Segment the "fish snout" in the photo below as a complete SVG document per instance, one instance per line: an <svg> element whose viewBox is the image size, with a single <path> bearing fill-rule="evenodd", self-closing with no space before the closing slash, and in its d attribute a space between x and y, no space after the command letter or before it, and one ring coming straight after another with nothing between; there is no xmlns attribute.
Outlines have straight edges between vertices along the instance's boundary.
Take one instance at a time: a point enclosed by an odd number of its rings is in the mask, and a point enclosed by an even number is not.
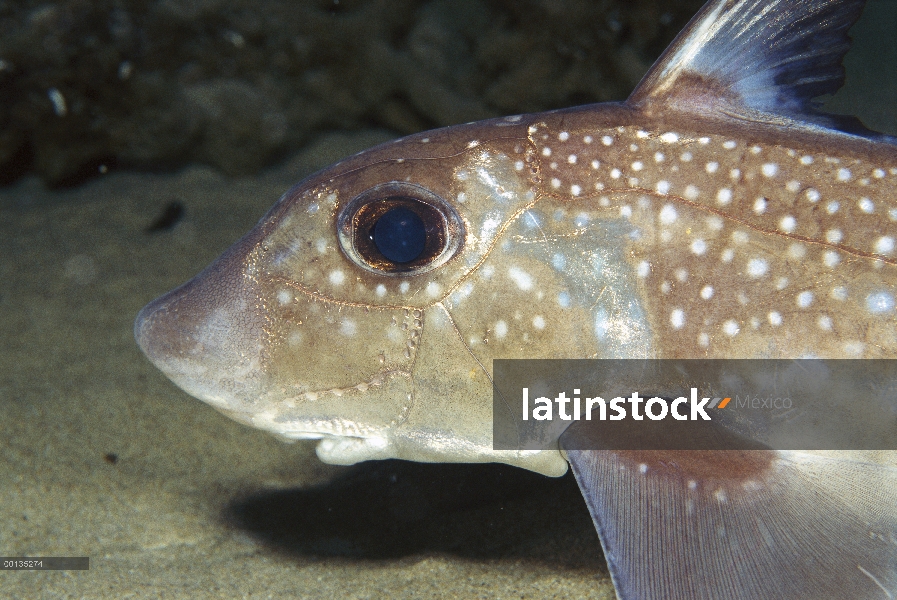
<svg viewBox="0 0 897 600"><path fill-rule="evenodd" d="M260 394L265 343L266 312L254 279L247 274L246 261L247 252L229 251L192 280L147 304L137 315L134 326L135 339L146 357L171 380L187 392L219 408L237 410L249 403Z"/></svg>

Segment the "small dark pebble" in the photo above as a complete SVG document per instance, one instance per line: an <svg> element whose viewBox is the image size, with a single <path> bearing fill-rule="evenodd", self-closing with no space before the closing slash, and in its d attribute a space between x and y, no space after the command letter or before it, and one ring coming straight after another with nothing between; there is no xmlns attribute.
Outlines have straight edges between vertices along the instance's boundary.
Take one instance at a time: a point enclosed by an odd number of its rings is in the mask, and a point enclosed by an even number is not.
<svg viewBox="0 0 897 600"><path fill-rule="evenodd" d="M170 230L180 222L184 215L184 207L181 202L176 200L168 203L161 214L146 229L146 233L153 233Z"/></svg>
<svg viewBox="0 0 897 600"><path fill-rule="evenodd" d="M114 453L106 453L104 456L104 460L110 464L115 465L118 461L118 455Z"/></svg>

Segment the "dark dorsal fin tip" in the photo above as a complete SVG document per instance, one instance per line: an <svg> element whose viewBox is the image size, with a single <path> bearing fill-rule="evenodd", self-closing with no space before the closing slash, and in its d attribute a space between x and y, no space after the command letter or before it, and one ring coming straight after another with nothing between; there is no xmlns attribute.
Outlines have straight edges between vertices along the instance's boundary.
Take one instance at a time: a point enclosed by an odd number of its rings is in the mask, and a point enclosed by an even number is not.
<svg viewBox="0 0 897 600"><path fill-rule="evenodd" d="M749 120L753 114L767 113L826 127L840 128L840 121L819 113L817 97L836 92L844 83L843 57L851 46L847 32L860 16L866 0L712 0L696 15L655 64L630 96L628 103L646 110L662 109L703 115L743 114ZM852 133L868 133L854 121L847 129Z"/></svg>

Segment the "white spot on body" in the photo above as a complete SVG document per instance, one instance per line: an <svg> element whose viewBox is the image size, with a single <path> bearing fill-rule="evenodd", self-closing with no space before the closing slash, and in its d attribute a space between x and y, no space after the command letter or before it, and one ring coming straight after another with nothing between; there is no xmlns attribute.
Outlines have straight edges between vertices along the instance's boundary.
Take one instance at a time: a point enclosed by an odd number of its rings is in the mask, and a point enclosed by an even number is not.
<svg viewBox="0 0 897 600"><path fill-rule="evenodd" d="M504 320L500 320L495 324L494 329L495 336L499 339L503 339L507 335L508 331L508 325Z"/></svg>
<svg viewBox="0 0 897 600"><path fill-rule="evenodd" d="M280 305L286 305L290 303L292 299L292 295L286 290L280 290L277 294L277 298Z"/></svg>
<svg viewBox="0 0 897 600"><path fill-rule="evenodd" d="M344 319L340 324L340 333L345 336L350 337L355 336L357 329L357 325L353 320L349 319Z"/></svg>
<svg viewBox="0 0 897 600"><path fill-rule="evenodd" d="M508 276L513 280L520 290L525 291L531 290L533 286L533 280L532 276L518 267L510 267L508 271Z"/></svg>
<svg viewBox="0 0 897 600"><path fill-rule="evenodd" d="M706 242L702 239L695 239L692 243L690 247L692 253L699 256L705 254L707 247Z"/></svg>
<svg viewBox="0 0 897 600"><path fill-rule="evenodd" d="M382 284L378 284L375 289L375 292L378 297L382 297L385 296L386 292L386 287Z"/></svg>
<svg viewBox="0 0 897 600"><path fill-rule="evenodd" d="M762 165L761 170L762 173L765 177L770 178L775 177L778 173L778 165L775 163L767 163Z"/></svg>
<svg viewBox="0 0 897 600"><path fill-rule="evenodd" d="M546 324L544 317L540 315L536 315L533 319L532 323L536 329L541 330L545 328Z"/></svg>
<svg viewBox="0 0 897 600"><path fill-rule="evenodd" d="M685 314L682 309L676 308L671 312L670 319L671 326L676 330L680 329L684 326L685 322Z"/></svg>
<svg viewBox="0 0 897 600"><path fill-rule="evenodd" d="M642 261L637 265L636 272L637 276L641 278L647 277L650 273L650 264L646 261Z"/></svg>
<svg viewBox="0 0 897 600"><path fill-rule="evenodd" d="M670 189L670 184L667 180L658 181L655 187L657 192L661 194L667 194Z"/></svg>
<svg viewBox="0 0 897 600"><path fill-rule="evenodd" d="M670 225L677 220L678 215L673 205L667 203L661 210L659 214L659 219L662 224L666 225Z"/></svg>
<svg viewBox="0 0 897 600"><path fill-rule="evenodd" d="M747 274L753 278L758 278L764 276L768 271L768 263L765 259L759 258L750 259L747 265Z"/></svg>
<svg viewBox="0 0 897 600"><path fill-rule="evenodd" d="M707 285L702 288L700 292L701 299L708 300L714 296L714 290L712 286Z"/></svg>
<svg viewBox="0 0 897 600"><path fill-rule="evenodd" d="M787 252L789 257L793 259L798 260L802 259L806 254L806 247L802 244L798 243L792 243L789 247Z"/></svg>
<svg viewBox="0 0 897 600"><path fill-rule="evenodd" d="M716 198L717 202L722 205L725 205L731 202L732 198L732 193L731 189L725 188L721 188L717 193Z"/></svg>
<svg viewBox="0 0 897 600"><path fill-rule="evenodd" d="M783 321L782 317L780 313L776 311L771 311L768 315L768 321L773 327L777 327L781 325Z"/></svg>
<svg viewBox="0 0 897 600"><path fill-rule="evenodd" d="M819 201L822 195L816 189L810 188L805 193L806 197L810 202L815 203Z"/></svg>
<svg viewBox="0 0 897 600"><path fill-rule="evenodd" d="M691 184L686 186L683 194L685 198L691 200L695 200L699 195L699 191L697 187Z"/></svg>
<svg viewBox="0 0 897 600"><path fill-rule="evenodd" d="M870 214L874 212L875 204L868 198L864 197L858 202L858 206L863 213Z"/></svg>
<svg viewBox="0 0 897 600"><path fill-rule="evenodd" d="M660 140L667 143L676 143L679 139L679 135L674 132L666 132L660 136Z"/></svg>
<svg viewBox="0 0 897 600"><path fill-rule="evenodd" d="M740 329L739 324L735 321L730 319L723 323L723 331L728 337L733 337L739 333Z"/></svg>
<svg viewBox="0 0 897 600"><path fill-rule="evenodd" d="M330 272L328 278L331 284L336 285L340 285L345 281L345 276L343 272L339 270L335 270Z"/></svg>
<svg viewBox="0 0 897 600"><path fill-rule="evenodd" d="M806 308L810 306L814 300L814 296L813 292L809 291L803 291L797 295L797 303L798 307L802 308Z"/></svg>
<svg viewBox="0 0 897 600"><path fill-rule="evenodd" d="M563 271L566 266L566 257L561 253L555 253L552 258L552 265L555 269L559 271Z"/></svg>
<svg viewBox="0 0 897 600"><path fill-rule="evenodd" d="M840 168L837 175L837 180L843 182L849 181L851 179L852 175L851 171L846 168Z"/></svg>
<svg viewBox="0 0 897 600"><path fill-rule="evenodd" d="M442 291L442 287L438 282L432 281L427 284L426 288L426 292L429 297L434 298L438 297Z"/></svg>
<svg viewBox="0 0 897 600"><path fill-rule="evenodd" d="M887 255L891 254L894 250L895 244L894 238L887 236L883 236L876 241L874 248L876 253Z"/></svg>
<svg viewBox="0 0 897 600"><path fill-rule="evenodd" d="M875 314L881 314L893 311L895 306L895 300L893 295L887 292L875 292L868 295L866 299L866 307L869 312Z"/></svg>
<svg viewBox="0 0 897 600"><path fill-rule="evenodd" d="M793 232L796 227L797 223L795 218L790 215L786 215L781 219L779 223L779 227L783 232L788 233Z"/></svg>
<svg viewBox="0 0 897 600"><path fill-rule="evenodd" d="M831 290L830 295L833 299L840 301L844 301L848 298L848 293L846 288L842 286L837 286Z"/></svg>

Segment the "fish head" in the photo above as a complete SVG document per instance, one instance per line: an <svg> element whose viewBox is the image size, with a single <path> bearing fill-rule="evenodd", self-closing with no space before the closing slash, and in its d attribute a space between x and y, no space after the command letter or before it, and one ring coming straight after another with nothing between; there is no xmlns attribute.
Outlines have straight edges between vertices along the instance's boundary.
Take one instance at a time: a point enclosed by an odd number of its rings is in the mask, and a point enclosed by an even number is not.
<svg viewBox="0 0 897 600"><path fill-rule="evenodd" d="M150 303L138 315L134 333L142 350L177 386L238 421L290 439L320 439L318 455L328 463L349 464L372 458L478 462L500 461L555 475L567 470L559 451L525 453L492 450L491 358L596 356L593 328L580 323L614 318L607 309L579 305L568 274L586 264L590 272L603 268L595 251L580 257L554 252L544 242L557 215L534 207L543 176L530 135L536 126L517 116L416 135L363 152L304 180L284 195L255 228L191 281ZM577 244L600 248L584 234L589 228L585 215ZM401 248L383 246L398 236ZM540 309L545 303L563 311Z"/></svg>

